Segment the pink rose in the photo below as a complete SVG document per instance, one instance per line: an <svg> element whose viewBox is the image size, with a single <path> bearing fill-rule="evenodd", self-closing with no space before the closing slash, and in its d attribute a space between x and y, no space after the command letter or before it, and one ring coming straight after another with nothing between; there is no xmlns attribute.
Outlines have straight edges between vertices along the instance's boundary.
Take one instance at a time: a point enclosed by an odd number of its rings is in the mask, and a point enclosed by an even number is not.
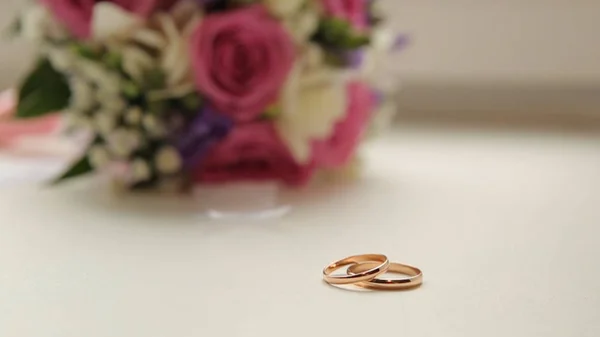
<svg viewBox="0 0 600 337"><path fill-rule="evenodd" d="M191 55L195 73L196 83L200 91L208 97L219 111L238 121L250 121L258 117L272 103L276 100L294 61L295 52L294 45L281 23L270 16L262 5L254 5L237 10L210 15L199 25L192 38Z"/></svg>
<svg viewBox="0 0 600 337"><path fill-rule="evenodd" d="M329 168L337 168L345 165L350 162L361 140L366 129L373 110L375 106L375 97L367 84L360 82L355 82L348 85L348 91L349 105L347 114L344 119L337 124L331 137L328 139L313 142L313 160L318 167Z"/></svg>
<svg viewBox="0 0 600 337"><path fill-rule="evenodd" d="M215 146L209 153L200 169L195 175L195 180L199 182L218 183L237 181L281 181L287 184L296 186L306 184L313 175L313 165L301 166L294 160L289 150L280 139L274 126L270 121L237 125L223 141Z"/></svg>
<svg viewBox="0 0 600 337"><path fill-rule="evenodd" d="M63 24L65 24L72 34L79 38L86 38L90 36L91 30L91 22L93 14L93 10L96 0L41 0L54 14Z"/></svg>
<svg viewBox="0 0 600 337"><path fill-rule="evenodd" d="M114 3L131 12L139 15L143 17L147 17L154 13L158 11L162 11L169 10L173 6L180 0L106 0L106 1Z"/></svg>
<svg viewBox="0 0 600 337"><path fill-rule="evenodd" d="M327 13L332 16L349 21L356 29L362 30L366 28L368 24L367 16L367 0L321 0Z"/></svg>
<svg viewBox="0 0 600 337"><path fill-rule="evenodd" d="M101 2L111 2L131 12L144 17L147 17L155 11L168 9L179 0L41 0L55 15L59 20L65 24L72 34L79 38L88 38L91 34L91 24L95 4Z"/></svg>

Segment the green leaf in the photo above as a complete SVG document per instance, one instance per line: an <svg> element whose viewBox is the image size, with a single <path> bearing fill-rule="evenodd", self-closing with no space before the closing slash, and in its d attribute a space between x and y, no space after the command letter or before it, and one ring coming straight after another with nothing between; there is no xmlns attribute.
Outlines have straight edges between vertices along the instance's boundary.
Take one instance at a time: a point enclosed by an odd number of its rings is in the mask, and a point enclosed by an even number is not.
<svg viewBox="0 0 600 337"><path fill-rule="evenodd" d="M268 121L269 120L274 120L278 118L282 112L282 110L280 106L276 104L272 104L274 105L269 106L261 116L261 119L264 120Z"/></svg>
<svg viewBox="0 0 600 337"><path fill-rule="evenodd" d="M347 21L336 18L332 18L323 20L319 29L319 34L325 42L335 44L339 41L344 39L348 35L351 30L351 25Z"/></svg>
<svg viewBox="0 0 600 337"><path fill-rule="evenodd" d="M80 160L76 162L64 173L58 178L53 181L51 185L57 185L68 180L88 174L94 171L94 170L87 156L83 156Z"/></svg>
<svg viewBox="0 0 600 337"><path fill-rule="evenodd" d="M328 18L321 21L316 35L314 38L317 42L321 43L328 47L349 50L357 49L370 43L370 38L362 33L355 30L349 22L345 20L337 18Z"/></svg>
<svg viewBox="0 0 600 337"><path fill-rule="evenodd" d="M105 54L102 60L105 65L114 70L118 70L120 71L122 67L122 55L118 53L110 51L106 53Z"/></svg>
<svg viewBox="0 0 600 337"><path fill-rule="evenodd" d="M370 41L369 37L365 36L357 35L352 35L348 36L342 41L341 46L345 48L352 49L357 49L364 46L369 44L371 42Z"/></svg>
<svg viewBox="0 0 600 337"><path fill-rule="evenodd" d="M93 46L80 43L72 43L71 48L72 52L84 58L95 61L99 61L103 58L103 53L101 49Z"/></svg>
<svg viewBox="0 0 600 337"><path fill-rule="evenodd" d="M140 88L132 81L123 81L121 84L121 92L128 98L132 100L139 97L142 93Z"/></svg>
<svg viewBox="0 0 600 337"><path fill-rule="evenodd" d="M39 61L35 69L25 80L22 84L19 90L19 99L16 117L22 119L40 117L50 113L57 112L67 107L71 94L67 81L64 75L55 70L47 59Z"/></svg>

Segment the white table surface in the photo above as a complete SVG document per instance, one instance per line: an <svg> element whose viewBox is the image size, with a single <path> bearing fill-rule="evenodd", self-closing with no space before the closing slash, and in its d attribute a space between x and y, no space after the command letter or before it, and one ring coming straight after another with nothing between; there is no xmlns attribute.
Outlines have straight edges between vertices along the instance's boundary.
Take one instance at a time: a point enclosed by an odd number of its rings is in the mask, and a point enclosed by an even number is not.
<svg viewBox="0 0 600 337"><path fill-rule="evenodd" d="M182 201L172 200L158 206L155 200L111 199L87 185L52 189L36 188L27 183L0 186L0 337L122 337L253 336L267 337L324 336L557 336L598 337L600 328L600 137L477 131L412 130L407 128L372 145L369 152L370 165L364 180L352 186L305 191L291 214L277 221L209 221L201 218ZM352 292L329 287L321 282L321 270L328 262L348 255L379 251L396 260L422 267L426 284L416 291L391 293ZM8 170L8 157L1 157L4 175Z"/></svg>

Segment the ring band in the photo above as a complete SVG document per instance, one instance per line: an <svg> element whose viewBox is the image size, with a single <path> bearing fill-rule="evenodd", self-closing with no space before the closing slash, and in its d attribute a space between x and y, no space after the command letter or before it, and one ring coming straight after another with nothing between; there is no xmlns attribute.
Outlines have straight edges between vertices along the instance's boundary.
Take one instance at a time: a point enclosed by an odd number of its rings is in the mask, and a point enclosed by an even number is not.
<svg viewBox="0 0 600 337"><path fill-rule="evenodd" d="M387 272L408 275L408 278L387 280L375 278L358 283L355 285L365 288L375 290L401 290L414 288L420 286L423 282L423 275L420 269L410 266L398 263L390 263L389 268ZM359 275L373 268L377 264L372 262L368 262L364 263L356 264L347 269L348 275Z"/></svg>
<svg viewBox="0 0 600 337"><path fill-rule="evenodd" d="M326 267L323 271L323 277L324 281L330 284L342 285L347 284L353 284L371 280L384 273L388 270L390 264L388 259L385 255L377 254L366 254L364 255L358 255L349 257L335 262ZM337 270L343 267L351 265L359 265L361 264L370 266L367 268L361 268L361 270L353 274L341 275L331 275Z"/></svg>

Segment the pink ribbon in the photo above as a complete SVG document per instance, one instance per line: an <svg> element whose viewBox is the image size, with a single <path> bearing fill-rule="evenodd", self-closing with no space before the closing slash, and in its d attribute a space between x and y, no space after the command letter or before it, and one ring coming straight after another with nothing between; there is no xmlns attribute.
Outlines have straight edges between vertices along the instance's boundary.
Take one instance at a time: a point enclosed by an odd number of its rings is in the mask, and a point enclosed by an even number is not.
<svg viewBox="0 0 600 337"><path fill-rule="evenodd" d="M32 136L49 135L56 131L59 127L60 123L59 116L56 114L29 120L18 120L14 119L14 115L16 107L16 96L13 90L9 90L0 94L0 144L9 145L24 136Z"/></svg>

